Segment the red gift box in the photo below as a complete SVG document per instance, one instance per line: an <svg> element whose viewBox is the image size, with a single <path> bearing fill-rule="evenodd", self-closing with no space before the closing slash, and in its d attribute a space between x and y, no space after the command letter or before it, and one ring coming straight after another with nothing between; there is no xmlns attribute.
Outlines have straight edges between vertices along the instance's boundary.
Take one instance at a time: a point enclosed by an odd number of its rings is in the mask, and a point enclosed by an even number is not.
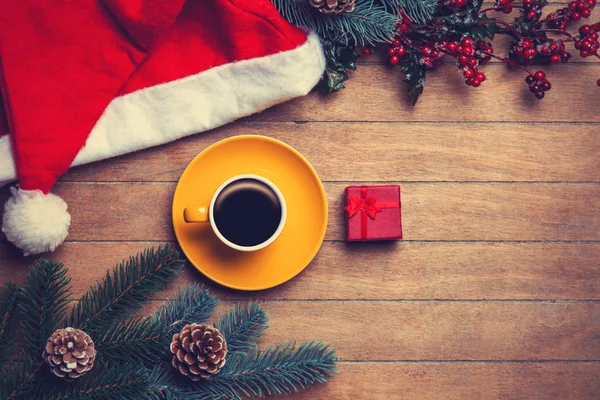
<svg viewBox="0 0 600 400"><path fill-rule="evenodd" d="M345 192L347 219L347 241L355 241L393 240L402 239L400 185L387 185L385 186L352 186L346 187Z"/></svg>

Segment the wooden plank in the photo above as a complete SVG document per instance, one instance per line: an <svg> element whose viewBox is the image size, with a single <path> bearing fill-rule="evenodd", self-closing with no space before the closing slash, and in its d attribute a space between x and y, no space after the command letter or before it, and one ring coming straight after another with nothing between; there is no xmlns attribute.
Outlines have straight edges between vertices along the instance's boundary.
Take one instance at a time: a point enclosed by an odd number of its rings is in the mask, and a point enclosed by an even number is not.
<svg viewBox="0 0 600 400"><path fill-rule="evenodd" d="M398 363L343 363L339 364L339 375L327 384L317 386L312 390L288 397L289 399L332 400L351 400L358 399L381 400L397 399L408 400L465 400L513 399L528 400L590 400L600 398L600 364L574 363L561 364L551 363L504 364L442 363L418 363L414 364Z"/></svg>
<svg viewBox="0 0 600 400"><path fill-rule="evenodd" d="M292 340L302 341L315 339L334 344L344 361L429 361L452 360L472 361L479 360L510 361L533 360L591 360L600 361L600 303L508 302L403 302L373 301L267 301L261 303L270 318L270 327L261 344L267 346ZM225 301L219 308L222 313L230 303Z"/></svg>
<svg viewBox="0 0 600 400"><path fill-rule="evenodd" d="M597 125L560 125L478 124L470 123L458 125L447 124L345 123L308 123L304 124L286 123L235 123L228 126L149 150L73 169L63 177L62 181L177 181L188 163L201 151L214 142L231 136L247 134L262 134L284 141L306 155L324 181L571 181L600 181L600 156L600 138Z"/></svg>
<svg viewBox="0 0 600 400"><path fill-rule="evenodd" d="M503 122L569 122L575 120L579 122L600 122L600 114L589 104L600 97L600 90L595 83L600 74L600 63L586 64L561 64L546 68L553 88L542 101L536 100L524 82L526 74L519 70L507 70L505 66L497 64L489 65L481 68L488 78L479 88L466 87L454 65L445 65L428 75L425 91L415 108L410 105L406 92L406 85L402 83L403 75L396 69L383 65L365 65L357 73L352 73L344 91L328 96L314 93L299 99L292 100L249 118L254 121L443 121L465 122L470 121Z"/></svg>
<svg viewBox="0 0 600 400"><path fill-rule="evenodd" d="M600 184L489 184L467 183L407 183L402 186L403 223L406 240L432 240L455 241L473 240L554 241L592 241L600 239ZM101 240L119 241L174 240L170 215L171 204L175 183L59 183L53 191L65 199L73 216L69 239L78 241ZM325 183L330 210L327 240L344 240L344 230L343 191L346 184L338 183Z"/></svg>
<svg viewBox="0 0 600 400"><path fill-rule="evenodd" d="M553 244L541 243L434 243L405 242L397 245L381 244L361 244L349 246L341 242L325 242L317 257L301 275L288 283L268 291L247 293L228 290L212 283L188 264L172 288L176 288L197 281L205 283L216 297L223 299L309 299L418 300L437 299L460 300L549 300L553 299L572 300L600 300L600 270L597 263L600 258L600 244L566 243ZM63 245L48 257L66 265L72 278L72 295L78 298L94 282L104 276L106 270L124 259L158 243L84 242L71 242ZM33 257L24 258L13 248L5 245L0 247L0 274L5 282L9 280L24 284L28 265L34 261ZM172 289L162 296L170 296Z"/></svg>

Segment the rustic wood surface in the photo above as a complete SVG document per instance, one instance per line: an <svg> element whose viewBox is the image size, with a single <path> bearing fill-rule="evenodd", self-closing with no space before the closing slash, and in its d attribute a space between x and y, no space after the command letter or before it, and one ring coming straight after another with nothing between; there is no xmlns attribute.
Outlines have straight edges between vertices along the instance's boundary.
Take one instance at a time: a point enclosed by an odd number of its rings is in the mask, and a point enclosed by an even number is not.
<svg viewBox="0 0 600 400"><path fill-rule="evenodd" d="M170 220L170 205L177 180L189 161L205 147L218 140L238 134L265 134L292 144L310 160L323 179L330 206L330 221L324 245L313 263L295 279L273 290L250 293L237 292L217 287L188 265L176 283L205 282L225 304L259 297L273 322L263 344L314 337L336 344L342 360L337 378L295 398L311 399L600 399L600 113L597 106L600 96L595 80L600 77L600 63L578 62L546 69L554 87L543 102L536 101L527 91L523 74L495 63L482 68L489 78L479 89L467 88L451 64L429 75L425 92L415 109L408 105L398 70L387 67L378 56L362 62L343 92L328 97L312 94L219 129L154 149L74 169L62 178L54 190L67 201L74 220L68 241L49 257L65 263L71 272L76 297L116 262L149 246L175 241ZM353 183L400 183L401 187L405 241L394 243L348 244L344 242L342 199L343 188ZM23 283L30 258L24 258L7 243L0 244L0 277Z"/></svg>

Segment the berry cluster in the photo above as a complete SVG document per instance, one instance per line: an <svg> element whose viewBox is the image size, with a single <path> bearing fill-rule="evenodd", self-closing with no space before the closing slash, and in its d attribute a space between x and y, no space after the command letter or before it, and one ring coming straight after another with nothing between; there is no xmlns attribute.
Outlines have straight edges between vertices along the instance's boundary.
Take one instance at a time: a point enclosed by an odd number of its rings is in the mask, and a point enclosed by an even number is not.
<svg viewBox="0 0 600 400"><path fill-rule="evenodd" d="M541 16L542 12L543 5L541 0L523 0L523 4L524 14L527 19L532 21L537 19Z"/></svg>
<svg viewBox="0 0 600 400"><path fill-rule="evenodd" d="M522 64L527 65L531 63L538 54L535 44L532 40L526 39L521 39L520 41L514 42L509 52L509 58L518 61Z"/></svg>
<svg viewBox="0 0 600 400"><path fill-rule="evenodd" d="M546 74L542 71L538 71L533 74L528 75L525 79L525 81L528 85L530 90L535 96L538 100L544 98L546 92L550 90L551 86L550 82L546 78Z"/></svg>
<svg viewBox="0 0 600 400"><path fill-rule="evenodd" d="M539 54L545 57L549 57L549 61L552 63L567 62L571 58L571 54L566 51L565 45L562 41L558 40L553 40L542 43L539 47Z"/></svg>
<svg viewBox="0 0 600 400"><path fill-rule="evenodd" d="M492 8L496 11L501 11L505 13L505 14L509 14L512 12L513 8L513 0L496 0L496 2Z"/></svg>
<svg viewBox="0 0 600 400"><path fill-rule="evenodd" d="M580 51L580 56L585 58L591 55L596 55L598 51L600 44L598 41L599 36L597 32L599 28L597 25L592 26L588 25L583 25L579 30L580 36L578 36L575 42L575 48Z"/></svg>
<svg viewBox="0 0 600 400"><path fill-rule="evenodd" d="M573 21L577 21L581 19L590 17L592 11L596 4L596 0L578 0L569 2L569 6L558 10L554 13L549 14L546 19L546 23L548 27L562 31L566 31L569 22Z"/></svg>
<svg viewBox="0 0 600 400"><path fill-rule="evenodd" d="M439 2L440 4L441 5L449 7L462 8L466 7L467 3L467 0L443 0Z"/></svg>
<svg viewBox="0 0 600 400"><path fill-rule="evenodd" d="M452 41L448 42L441 42L440 47L449 55L457 58L459 71L461 71L465 80L465 83L469 86L478 87L486 79L485 75L478 70L479 61L482 60L489 59L487 55L483 54L483 51L492 49L485 42L481 41L474 43L472 39L468 37L464 37L461 42Z"/></svg>
<svg viewBox="0 0 600 400"><path fill-rule="evenodd" d="M400 62L400 58L405 55L406 51L405 47L402 46L400 40L397 39L392 42L392 46L388 49L388 55L390 56L389 60L392 65L396 65Z"/></svg>

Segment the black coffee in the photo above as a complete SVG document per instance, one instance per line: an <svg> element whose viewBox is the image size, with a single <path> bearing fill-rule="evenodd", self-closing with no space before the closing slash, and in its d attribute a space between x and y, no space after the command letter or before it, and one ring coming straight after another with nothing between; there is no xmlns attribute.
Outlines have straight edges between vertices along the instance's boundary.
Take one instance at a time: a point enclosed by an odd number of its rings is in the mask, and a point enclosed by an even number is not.
<svg viewBox="0 0 600 400"><path fill-rule="evenodd" d="M282 208L276 193L266 183L250 178L235 181L226 186L219 194L215 202L213 211L214 221L219 232L227 239L237 245L248 247L258 245L266 241L276 232L282 217Z"/></svg>

